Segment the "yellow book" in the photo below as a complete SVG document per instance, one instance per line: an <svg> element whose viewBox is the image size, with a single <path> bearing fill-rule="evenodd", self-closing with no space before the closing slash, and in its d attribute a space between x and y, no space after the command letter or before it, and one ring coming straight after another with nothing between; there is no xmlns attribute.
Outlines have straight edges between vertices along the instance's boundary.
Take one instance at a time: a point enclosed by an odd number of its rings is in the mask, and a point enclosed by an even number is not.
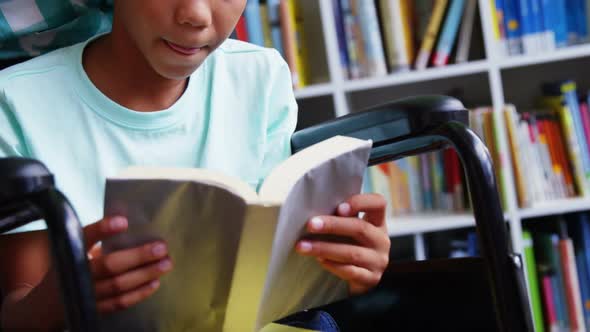
<svg viewBox="0 0 590 332"><path fill-rule="evenodd" d="M307 68L309 68L307 60L308 56L305 34L304 23L304 17L302 7L302 1L290 1L290 13L295 23L296 45L296 62L299 73L300 87L306 87L309 83L308 71Z"/></svg>
<svg viewBox="0 0 590 332"><path fill-rule="evenodd" d="M428 65L431 55L433 47L436 41L445 12L448 2L448 0L436 0L428 25L426 32L423 38L421 46L415 62L415 69L425 69Z"/></svg>
<svg viewBox="0 0 590 332"><path fill-rule="evenodd" d="M295 20L293 2L294 0L281 0L279 4L280 18L281 30L284 54L285 59L290 69L292 78L293 87L296 89L302 87L297 62L297 45L295 29Z"/></svg>
<svg viewBox="0 0 590 332"><path fill-rule="evenodd" d="M518 197L518 202L520 207L527 207L530 203L530 198L527 192L527 187L523 170L523 166L521 162L521 152L519 146L517 134L516 124L518 120L517 118L516 109L513 105L506 105L504 108L503 113L506 125L512 160L512 164Z"/></svg>
<svg viewBox="0 0 590 332"><path fill-rule="evenodd" d="M498 21L499 20L496 8L495 0L490 0L490 11L492 15L492 26L495 40L500 40L500 33Z"/></svg>
<svg viewBox="0 0 590 332"><path fill-rule="evenodd" d="M268 15L268 5L265 3L260 3L260 16L262 23L264 42L265 47L272 48L273 46L271 31L270 27L270 23Z"/></svg>
<svg viewBox="0 0 590 332"><path fill-rule="evenodd" d="M404 29L404 36L406 48L407 56L411 64L414 60L415 56L414 33L412 16L413 18L413 5L412 0L400 0L401 2L402 15L403 25L406 29Z"/></svg>

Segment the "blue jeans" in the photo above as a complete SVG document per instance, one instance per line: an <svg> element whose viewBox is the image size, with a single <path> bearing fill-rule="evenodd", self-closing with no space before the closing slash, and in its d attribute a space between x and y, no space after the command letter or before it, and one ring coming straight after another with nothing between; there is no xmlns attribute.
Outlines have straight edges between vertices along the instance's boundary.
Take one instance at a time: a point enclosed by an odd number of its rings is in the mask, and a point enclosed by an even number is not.
<svg viewBox="0 0 590 332"><path fill-rule="evenodd" d="M277 323L289 326L308 329L313 330L324 332L338 332L340 331L337 324L333 318L330 314L324 311L318 310L306 310L281 319Z"/></svg>

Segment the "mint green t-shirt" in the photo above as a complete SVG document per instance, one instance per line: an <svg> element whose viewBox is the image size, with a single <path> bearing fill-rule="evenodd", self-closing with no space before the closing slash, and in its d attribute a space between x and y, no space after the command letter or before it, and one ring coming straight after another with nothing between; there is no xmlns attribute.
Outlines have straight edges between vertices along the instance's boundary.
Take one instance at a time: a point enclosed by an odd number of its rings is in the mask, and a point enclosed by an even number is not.
<svg viewBox="0 0 590 332"><path fill-rule="evenodd" d="M103 217L104 186L106 178L131 165L207 168L240 178L256 188L273 167L290 155L290 139L296 125L297 107L292 88L288 66L277 52L239 41L228 39L192 74L184 94L168 109L155 112L138 112L125 108L111 100L99 91L88 78L82 66L82 55L86 42L52 52L0 72L0 156L21 156L37 159L43 162L55 176L57 186L71 201L83 225L95 222ZM18 232L45 229L44 223L40 221L21 227Z"/></svg>

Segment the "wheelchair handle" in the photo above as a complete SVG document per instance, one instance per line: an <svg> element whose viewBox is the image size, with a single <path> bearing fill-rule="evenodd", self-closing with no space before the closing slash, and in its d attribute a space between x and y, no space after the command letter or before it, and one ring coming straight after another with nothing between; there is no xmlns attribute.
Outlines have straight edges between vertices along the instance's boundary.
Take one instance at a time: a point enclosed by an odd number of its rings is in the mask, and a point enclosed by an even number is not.
<svg viewBox="0 0 590 332"><path fill-rule="evenodd" d="M459 100L443 96L425 96L408 98L375 107L365 111L348 115L295 133L292 140L292 150L296 152L320 141L336 135L344 135L364 139L372 139L374 143L369 162L369 166L443 148L449 146L455 149L461 161L466 177L473 207L478 237L495 306L498 325L501 331L533 331L532 319L530 314L522 264L519 256L512 253L507 238L505 218L500 202L491 158L488 150L479 137L468 128L468 112Z"/></svg>

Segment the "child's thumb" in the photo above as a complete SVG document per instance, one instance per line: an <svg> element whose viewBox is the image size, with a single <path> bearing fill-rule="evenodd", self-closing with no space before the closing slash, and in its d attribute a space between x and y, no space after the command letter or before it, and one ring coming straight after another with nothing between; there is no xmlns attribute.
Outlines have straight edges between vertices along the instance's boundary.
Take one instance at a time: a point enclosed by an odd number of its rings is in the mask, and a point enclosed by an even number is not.
<svg viewBox="0 0 590 332"><path fill-rule="evenodd" d="M110 236L125 230L127 229L128 225L127 218L119 216L115 216L113 217L106 217L101 220L97 222L84 227L85 246L87 251L91 248L97 243Z"/></svg>

